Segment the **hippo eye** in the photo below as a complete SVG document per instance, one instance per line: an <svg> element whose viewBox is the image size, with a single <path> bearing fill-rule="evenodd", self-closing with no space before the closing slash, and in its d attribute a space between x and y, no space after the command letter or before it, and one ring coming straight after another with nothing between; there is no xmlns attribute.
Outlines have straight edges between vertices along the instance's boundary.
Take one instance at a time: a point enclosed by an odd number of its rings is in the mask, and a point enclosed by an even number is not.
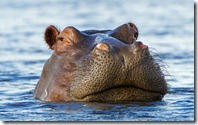
<svg viewBox="0 0 198 125"><path fill-rule="evenodd" d="M60 36L56 39L62 41L64 40L64 37L60 37Z"/></svg>

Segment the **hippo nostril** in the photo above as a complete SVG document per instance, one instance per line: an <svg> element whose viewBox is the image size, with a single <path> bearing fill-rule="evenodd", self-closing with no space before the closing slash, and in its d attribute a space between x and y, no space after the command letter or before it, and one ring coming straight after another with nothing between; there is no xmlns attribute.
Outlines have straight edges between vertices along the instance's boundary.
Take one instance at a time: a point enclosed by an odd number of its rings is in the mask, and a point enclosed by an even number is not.
<svg viewBox="0 0 198 125"><path fill-rule="evenodd" d="M138 46L144 43L141 43L143 42L138 41L136 42L135 42Z"/></svg>
<svg viewBox="0 0 198 125"><path fill-rule="evenodd" d="M147 49L148 47L148 46L143 44L142 42L138 41L139 42L134 42L132 45L135 52L139 51L140 50Z"/></svg>
<svg viewBox="0 0 198 125"><path fill-rule="evenodd" d="M99 44L95 47L99 50L110 51L110 46L106 43L101 43Z"/></svg>
<svg viewBox="0 0 198 125"><path fill-rule="evenodd" d="M139 42L138 45L139 48L143 49L148 48L148 46L143 44L142 42Z"/></svg>

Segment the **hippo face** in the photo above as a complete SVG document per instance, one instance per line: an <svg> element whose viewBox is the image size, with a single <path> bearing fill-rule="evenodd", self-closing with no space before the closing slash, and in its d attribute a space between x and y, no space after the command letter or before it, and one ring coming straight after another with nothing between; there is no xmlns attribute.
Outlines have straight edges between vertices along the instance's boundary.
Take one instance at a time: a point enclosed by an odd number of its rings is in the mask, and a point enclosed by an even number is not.
<svg viewBox="0 0 198 125"><path fill-rule="evenodd" d="M163 98L167 91L167 86L165 78L160 66L153 58L149 51L149 47L137 40L138 36L138 29L133 23L124 24L113 30L94 30L80 31L73 27L67 27L61 33L54 26L50 26L46 29L44 37L46 42L53 51L54 51L51 57L46 61L39 81L34 92L34 97L44 101L150 101L159 100Z"/></svg>

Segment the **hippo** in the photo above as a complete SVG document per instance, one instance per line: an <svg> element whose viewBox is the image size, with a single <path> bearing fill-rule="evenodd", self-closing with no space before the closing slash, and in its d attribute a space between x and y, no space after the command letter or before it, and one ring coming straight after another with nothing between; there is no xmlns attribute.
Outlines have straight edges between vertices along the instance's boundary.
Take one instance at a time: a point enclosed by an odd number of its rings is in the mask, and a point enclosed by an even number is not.
<svg viewBox="0 0 198 125"><path fill-rule="evenodd" d="M135 24L130 22L131 23L126 23L112 30L89 30L81 31L70 25L60 32L55 26L51 25L46 28L44 35L45 42L53 52L50 58L45 62L41 76L34 90L34 98L44 101L60 102L67 101L96 101L100 102L115 101L152 101L161 100L167 92L167 84L164 73L162 71L161 67L150 52L149 47L137 39L139 34L138 29Z"/></svg>

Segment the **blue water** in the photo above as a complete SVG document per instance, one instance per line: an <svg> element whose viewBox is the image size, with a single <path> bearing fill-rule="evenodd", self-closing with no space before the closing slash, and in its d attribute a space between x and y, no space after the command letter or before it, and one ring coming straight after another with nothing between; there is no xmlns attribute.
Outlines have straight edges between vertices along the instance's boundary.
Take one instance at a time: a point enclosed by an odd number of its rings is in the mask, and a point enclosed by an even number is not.
<svg viewBox="0 0 198 125"><path fill-rule="evenodd" d="M0 3L0 91L0 120L5 121L194 121L194 5L193 1L187 0L120 0L82 0L16 0L1 0ZM51 24L56 25L60 30L68 26L74 26L80 30L93 29L113 29L120 25L130 21L134 22L139 29L140 33L139 40L150 47L155 49L168 66L168 70L171 76L167 78L168 83L170 88L168 94L164 97L162 101L149 102L145 103L137 102L101 103L94 102L90 103L84 102L74 102L56 103L42 102L33 98L33 91L39 79L45 60L49 58L52 52L48 48L43 39L43 33L46 27Z"/></svg>

